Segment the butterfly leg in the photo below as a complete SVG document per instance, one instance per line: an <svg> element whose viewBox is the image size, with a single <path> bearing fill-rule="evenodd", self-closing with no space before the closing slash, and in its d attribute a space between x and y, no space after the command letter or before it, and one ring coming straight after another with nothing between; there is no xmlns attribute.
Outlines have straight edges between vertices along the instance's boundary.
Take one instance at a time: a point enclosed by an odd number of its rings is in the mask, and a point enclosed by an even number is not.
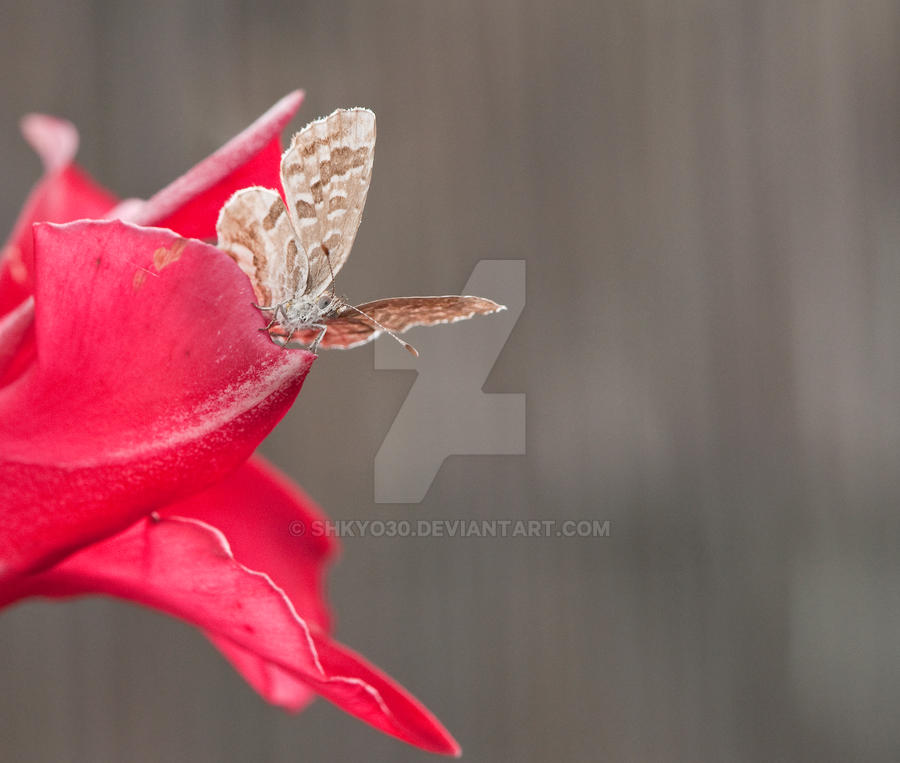
<svg viewBox="0 0 900 763"><path fill-rule="evenodd" d="M279 314L280 312L285 319L286 317L283 304L279 303L278 305L272 306L266 306L252 305L263 311L272 312L272 317L266 327L259 329L262 331L269 331L274 324L278 322L279 318Z"/></svg>
<svg viewBox="0 0 900 763"><path fill-rule="evenodd" d="M328 327L326 324L317 323L309 324L311 328L317 328L321 330L311 345L310 350L313 354L317 354L318 346L320 342L324 336L326 332Z"/></svg>
<svg viewBox="0 0 900 763"><path fill-rule="evenodd" d="M272 319L266 328L266 330L274 324L277 321L279 312L283 313L284 309L283 303L267 306L260 305L255 303L251 303L252 306L263 312L269 312L273 314Z"/></svg>
<svg viewBox="0 0 900 763"><path fill-rule="evenodd" d="M279 347L286 349L292 338L294 330L286 327L283 329L286 333L282 336L278 334L269 334L270 340Z"/></svg>

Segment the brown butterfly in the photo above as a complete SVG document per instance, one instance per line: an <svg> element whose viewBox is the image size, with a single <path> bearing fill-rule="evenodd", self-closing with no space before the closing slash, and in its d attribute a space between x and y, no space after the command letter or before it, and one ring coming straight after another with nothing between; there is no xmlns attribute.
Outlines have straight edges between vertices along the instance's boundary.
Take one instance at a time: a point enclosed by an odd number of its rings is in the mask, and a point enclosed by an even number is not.
<svg viewBox="0 0 900 763"><path fill-rule="evenodd" d="M335 110L330 116L314 121L294 136L289 148L282 156L280 171L287 206L276 191L260 187L246 188L234 194L222 208L217 223L218 246L229 254L250 278L258 301L257 307L271 317L267 329L273 341L284 346L293 341L302 342L316 352L318 348L349 348L364 344L386 331L415 355L419 353L395 334L416 326L446 323L506 309L491 300L470 296L445 296L389 298L354 306L335 294L334 279L349 255L360 221L371 179L375 139L375 115L365 108Z"/></svg>

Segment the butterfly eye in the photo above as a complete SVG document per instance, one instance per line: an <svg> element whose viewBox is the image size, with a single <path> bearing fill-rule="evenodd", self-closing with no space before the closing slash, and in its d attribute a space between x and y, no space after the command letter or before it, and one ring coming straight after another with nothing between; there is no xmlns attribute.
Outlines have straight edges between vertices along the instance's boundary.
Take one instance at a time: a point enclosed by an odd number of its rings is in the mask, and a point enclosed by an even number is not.
<svg viewBox="0 0 900 763"><path fill-rule="evenodd" d="M326 310L330 305L332 301L331 296L324 296L319 299L318 306L318 310Z"/></svg>

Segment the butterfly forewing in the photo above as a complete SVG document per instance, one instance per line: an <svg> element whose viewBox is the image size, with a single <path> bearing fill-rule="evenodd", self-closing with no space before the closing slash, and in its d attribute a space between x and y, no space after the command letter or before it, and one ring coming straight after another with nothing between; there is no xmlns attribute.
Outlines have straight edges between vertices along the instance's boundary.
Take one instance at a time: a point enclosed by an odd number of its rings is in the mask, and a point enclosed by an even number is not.
<svg viewBox="0 0 900 763"><path fill-rule="evenodd" d="M252 187L236 192L222 208L217 223L218 247L228 252L250 279L260 305L274 305L306 290L308 266L306 255L296 240L289 216L281 197L274 191L259 187Z"/></svg>
<svg viewBox="0 0 900 763"><path fill-rule="evenodd" d="M282 182L292 222L301 247L308 257L309 271L305 294L315 298L327 289L349 255L361 218L372 173L375 137L375 115L367 109L336 110L329 116L311 123L293 138L291 145L282 158L281 169Z"/></svg>

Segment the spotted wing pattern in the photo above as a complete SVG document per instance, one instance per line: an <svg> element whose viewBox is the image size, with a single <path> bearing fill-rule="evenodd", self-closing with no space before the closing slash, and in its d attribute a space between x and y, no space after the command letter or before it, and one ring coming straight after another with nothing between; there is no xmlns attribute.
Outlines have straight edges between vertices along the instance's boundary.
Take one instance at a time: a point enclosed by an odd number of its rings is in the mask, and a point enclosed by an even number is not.
<svg viewBox="0 0 900 763"><path fill-rule="evenodd" d="M260 305L277 308L268 312L270 335L285 347L290 341L329 348L348 348L364 344L385 331L396 335L413 327L448 323L506 309L490 300L471 296L408 297L383 299L353 307L340 300L320 299L349 255L361 218L371 178L375 139L375 115L361 108L338 111L313 122L296 135L281 160L281 176L286 202L274 191L258 187L240 190L223 206L217 225L219 247L229 253L250 278ZM415 355L413 347L398 339Z"/></svg>
<svg viewBox="0 0 900 763"><path fill-rule="evenodd" d="M290 215L298 240L309 261L309 273L306 294L315 299L327 289L349 255L361 218L372 174L375 138L375 115L367 109L338 109L327 117L314 121L294 136L291 145L282 157L281 176Z"/></svg>
<svg viewBox="0 0 900 763"><path fill-rule="evenodd" d="M360 305L355 309L346 307L335 317L323 320L328 328L320 343L320 347L346 349L365 344L382 333L382 327L399 334L415 326L427 326L453 322L470 318L476 315L485 315L504 310L505 307L485 298L470 296L434 296L430 297L407 297L382 299ZM301 330L294 333L292 340L308 343L314 339L317 331Z"/></svg>
<svg viewBox="0 0 900 763"><path fill-rule="evenodd" d="M308 263L305 253L299 246L283 201L275 191L259 187L252 187L236 192L222 208L217 223L218 247L228 252L250 279L260 305L274 305L305 291L307 285Z"/></svg>

